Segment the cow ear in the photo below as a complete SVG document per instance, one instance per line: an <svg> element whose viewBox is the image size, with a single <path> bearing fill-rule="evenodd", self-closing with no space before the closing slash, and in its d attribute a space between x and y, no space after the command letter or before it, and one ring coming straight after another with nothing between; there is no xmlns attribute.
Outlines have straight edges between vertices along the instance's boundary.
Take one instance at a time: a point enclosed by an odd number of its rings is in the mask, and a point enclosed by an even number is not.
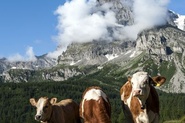
<svg viewBox="0 0 185 123"><path fill-rule="evenodd" d="M30 98L30 102L32 106L36 106L37 103L34 98Z"/></svg>
<svg viewBox="0 0 185 123"><path fill-rule="evenodd" d="M50 102L52 105L56 103L57 102L57 98L52 98L51 97Z"/></svg>
<svg viewBox="0 0 185 123"><path fill-rule="evenodd" d="M152 77L152 81L153 80L155 86L160 86L165 83L166 79L165 77L159 76L155 76L157 77Z"/></svg>
<svg viewBox="0 0 185 123"><path fill-rule="evenodd" d="M128 81L131 82L131 78L132 77L128 76Z"/></svg>

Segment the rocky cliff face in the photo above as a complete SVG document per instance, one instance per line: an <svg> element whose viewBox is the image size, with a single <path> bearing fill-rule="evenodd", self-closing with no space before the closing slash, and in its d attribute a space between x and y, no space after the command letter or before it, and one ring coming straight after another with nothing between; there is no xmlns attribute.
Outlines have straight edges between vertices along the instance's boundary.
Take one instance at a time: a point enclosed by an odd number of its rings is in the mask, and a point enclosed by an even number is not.
<svg viewBox="0 0 185 123"><path fill-rule="evenodd" d="M171 26L166 26L162 27L156 28L149 30L143 31L138 37L136 41L136 50L147 50L147 51L151 56L154 55L155 55L162 60L172 60L173 55L177 53L182 54L184 54L185 35L184 31L183 31Z"/></svg>
<svg viewBox="0 0 185 123"><path fill-rule="evenodd" d="M111 55L113 56L120 55L124 52L135 46L135 42L131 41L119 42L121 41L108 42L104 41L98 42L100 41L96 41L92 42L79 44L74 43L68 46L67 50L59 57L58 62L60 64L77 65L92 65L96 64L100 65L103 64L109 60L109 57L107 57Z"/></svg>
<svg viewBox="0 0 185 123"><path fill-rule="evenodd" d="M84 73L77 68L75 67L61 67L57 66L50 69L35 70L27 69L11 69L5 72L2 73L0 77L0 82L12 82L16 83L25 82L30 82L53 81L63 81L76 76L83 75Z"/></svg>
<svg viewBox="0 0 185 123"><path fill-rule="evenodd" d="M25 69L36 70L44 68L49 68L55 66L57 64L57 60L55 59L50 58L45 55L41 56L37 57L38 58L34 61L19 61L11 62L6 59L7 58L0 59L0 74L2 74L2 73L11 69Z"/></svg>
<svg viewBox="0 0 185 123"><path fill-rule="evenodd" d="M159 66L163 61L167 61L169 63L174 63L175 66L173 70L174 74L171 78L167 88L166 86L166 88L168 91L177 92L185 92L185 51L185 32L176 28L170 26L166 26L166 27L155 28L155 29L144 31L140 34L136 42L136 52L141 51L146 51L146 52L150 58L154 59L154 61ZM167 66L165 69L168 70Z"/></svg>

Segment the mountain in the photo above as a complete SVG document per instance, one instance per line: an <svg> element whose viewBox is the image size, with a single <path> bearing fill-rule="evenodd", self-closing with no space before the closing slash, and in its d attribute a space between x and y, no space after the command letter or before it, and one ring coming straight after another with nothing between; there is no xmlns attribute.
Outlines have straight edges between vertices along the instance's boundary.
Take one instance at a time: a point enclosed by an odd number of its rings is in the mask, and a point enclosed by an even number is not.
<svg viewBox="0 0 185 123"><path fill-rule="evenodd" d="M154 64L156 65L158 72L156 73L161 74L163 70L163 75L166 75L168 79L169 80L168 85L165 86L166 90L172 92L185 92L185 78L184 74L185 66L185 55L184 51L185 45L185 32L176 28L172 26L166 26L162 27L159 27L151 30L145 31L142 32L138 38L136 42L137 42L136 47L136 52L143 51L145 51L146 55L150 58L147 59L152 59Z"/></svg>
<svg viewBox="0 0 185 123"><path fill-rule="evenodd" d="M47 57L47 55L43 55L41 56L36 56L36 60L32 61L10 61L5 58L0 59L0 74L2 74L2 73L11 69L26 69L35 70L39 69L52 67L56 65L57 64L57 60L52 58Z"/></svg>
<svg viewBox="0 0 185 123"><path fill-rule="evenodd" d="M184 19L184 16L181 16L169 10L166 19L166 24L142 30L138 35L136 39L126 38L122 39L118 39L112 38L112 41L104 39L94 40L90 42L80 43L75 42L71 43L63 53L56 59L52 59L45 55L38 57L36 61L32 62L10 62L5 59L0 59L0 70L1 74L0 79L1 82L24 82L47 81L63 81L72 78L76 79L81 78L95 79L96 78L106 77L113 81L117 82L121 82L126 79L126 77L131 75L135 72L141 70L147 71L152 76L157 75L161 75L167 77L167 81L161 89L167 92L185 93L185 32L182 27L183 27L182 23ZM96 6L98 7L108 2L113 2L111 9L115 14L116 19L119 25L125 26L129 26L135 23L132 5L133 0L97 0L99 4ZM111 33L120 27L109 27L108 29L109 33ZM101 10L103 14L103 10Z"/></svg>
<svg viewBox="0 0 185 123"><path fill-rule="evenodd" d="M151 29L142 31L138 36L137 41L116 41L108 43L104 42L97 42L95 41L90 43L76 44L71 44L63 54L63 55L59 57L59 64L65 64L73 66L78 66L97 65L97 69L103 69L107 65L111 64L115 64L119 66L116 70L112 69L112 73L109 70L109 74L118 73L125 71L124 76L128 76L139 70L143 70L147 71L152 74L155 75L159 74L167 77L167 83L162 89L169 92L185 92L185 78L184 73L185 67L185 55L184 51L185 43L185 32L173 26L167 25L165 26L158 27Z"/></svg>

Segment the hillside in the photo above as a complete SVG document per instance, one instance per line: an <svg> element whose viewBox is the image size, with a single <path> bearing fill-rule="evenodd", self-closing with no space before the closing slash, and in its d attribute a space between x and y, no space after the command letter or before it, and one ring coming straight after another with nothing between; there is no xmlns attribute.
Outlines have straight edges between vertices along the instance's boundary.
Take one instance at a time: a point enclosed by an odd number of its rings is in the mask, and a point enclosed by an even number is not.
<svg viewBox="0 0 185 123"><path fill-rule="evenodd" d="M81 100L82 94L85 89L86 88L94 85L102 87L105 92L108 96L111 102L112 110L112 119L111 117L113 123L120 123L125 122L124 116L122 110L121 102L119 93L119 89L126 80L126 78L119 82L118 80L111 77L107 78L108 77L97 76L96 74L86 77L77 77L61 82L48 82L26 83L18 83L20 84L12 83L0 84L0 100L1 98L0 107L1 116L0 121L2 123L18 123L22 122L31 123L37 123L34 120L34 116L36 111L34 107L32 107L28 100L33 97L37 99L42 96L55 97L59 98L57 100L68 98L73 98L78 104ZM166 93L158 90L159 95L160 99L160 112L161 116L160 120L161 122L179 119L185 114L185 109L184 111L185 105L184 103L185 99L185 94L180 94Z"/></svg>
<svg viewBox="0 0 185 123"><path fill-rule="evenodd" d="M142 31L138 36L136 42L132 41L121 41L105 42L107 41L97 42L97 41L86 43L74 43L68 46L67 50L60 56L58 60L58 64L53 67L48 68L34 69L11 69L3 73L0 78L0 82L26 82L49 81L63 81L76 76L80 75L84 77L93 74L100 74L105 77L112 77L116 79L121 79L119 78L130 76L137 71L143 70L148 72L152 76L157 75L161 75L167 77L167 81L163 87L161 88L163 91L177 93L185 93L185 55L184 51L185 47L185 31L179 30L172 26L162 26L160 27Z"/></svg>

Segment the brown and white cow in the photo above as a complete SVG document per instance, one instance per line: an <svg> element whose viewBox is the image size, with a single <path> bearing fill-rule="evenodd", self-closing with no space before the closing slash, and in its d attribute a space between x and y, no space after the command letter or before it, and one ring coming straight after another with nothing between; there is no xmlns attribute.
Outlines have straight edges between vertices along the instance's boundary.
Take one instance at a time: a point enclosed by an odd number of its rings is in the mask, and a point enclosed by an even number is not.
<svg viewBox="0 0 185 123"><path fill-rule="evenodd" d="M66 99L61 101L57 103L57 98L51 98L51 99L46 97L42 97L37 101L33 98L30 99L30 101L31 105L36 107L37 109L36 115L35 116L35 120L46 123L81 123L79 113L79 105L71 99Z"/></svg>
<svg viewBox="0 0 185 123"><path fill-rule="evenodd" d="M147 72L138 72L134 74L133 75L133 76L128 78L128 81L124 84L120 90L120 93L123 106L123 111L126 117L127 121L127 123L159 123L159 98L154 86L161 86L166 80L166 78L161 76L151 77L149 76Z"/></svg>
<svg viewBox="0 0 185 123"><path fill-rule="evenodd" d="M84 122L85 123L111 123L111 106L109 100L107 96L102 90L100 87L94 86L86 89L83 94L81 103L80 104L80 116L83 118Z"/></svg>

